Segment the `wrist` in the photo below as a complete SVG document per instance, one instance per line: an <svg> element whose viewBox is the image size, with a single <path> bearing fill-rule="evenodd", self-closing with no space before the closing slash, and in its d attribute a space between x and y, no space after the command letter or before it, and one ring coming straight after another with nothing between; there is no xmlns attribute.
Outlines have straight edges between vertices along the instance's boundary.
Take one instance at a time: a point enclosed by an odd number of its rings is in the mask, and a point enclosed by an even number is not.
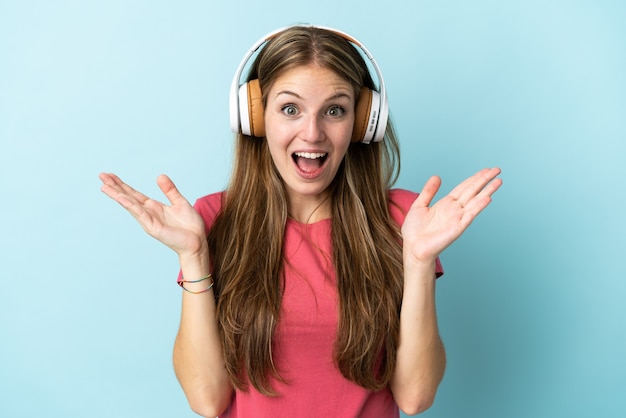
<svg viewBox="0 0 626 418"><path fill-rule="evenodd" d="M436 269L436 258L418 259L409 254L405 253L403 259L404 268L405 272L408 272L410 276L415 276L431 278L435 277Z"/></svg>
<svg viewBox="0 0 626 418"><path fill-rule="evenodd" d="M205 245L196 251L183 252L179 253L179 261L182 275L177 282L187 293L194 294L204 293L210 290L213 285L213 279L211 275L211 268L208 247L208 245Z"/></svg>
<svg viewBox="0 0 626 418"><path fill-rule="evenodd" d="M179 286L188 293L193 294L199 294L204 293L212 289L214 282L212 277L210 273L198 279L192 280L187 279L183 276L178 282Z"/></svg>
<svg viewBox="0 0 626 418"><path fill-rule="evenodd" d="M206 241L197 248L193 250L189 250L178 252L179 261L181 268L184 266L194 265L197 266L206 266L207 271L206 274L208 274L209 258L210 260L208 246Z"/></svg>

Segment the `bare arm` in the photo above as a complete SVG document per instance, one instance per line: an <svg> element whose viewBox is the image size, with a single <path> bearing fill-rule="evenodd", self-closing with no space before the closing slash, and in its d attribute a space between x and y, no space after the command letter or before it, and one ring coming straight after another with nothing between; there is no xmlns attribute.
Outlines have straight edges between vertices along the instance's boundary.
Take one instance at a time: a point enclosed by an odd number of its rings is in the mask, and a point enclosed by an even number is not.
<svg viewBox="0 0 626 418"><path fill-rule="evenodd" d="M430 266L419 267L415 265L409 267L405 265L405 279L402 309L400 319L400 334L395 369L391 384L391 388L396 402L402 411L409 415L414 415L424 411L432 405L438 387L443 377L446 362L444 348L439 334L436 315L435 300L435 263Z"/></svg>
<svg viewBox="0 0 626 418"><path fill-rule="evenodd" d="M482 170L460 184L448 195L429 208L429 206L440 186L441 182L439 178L433 176L426 184L420 195L412 205L402 226L404 275L404 290L402 308L400 318L400 333L395 370L390 386L396 402L405 413L412 415L422 412L431 406L445 370L445 352L438 330L435 302L435 261L441 252L456 240L467 228L475 218L491 201L491 197L501 185L501 180L496 178L500 170L496 168Z"/></svg>
<svg viewBox="0 0 626 418"><path fill-rule="evenodd" d="M194 294L183 291L181 322L175 343L173 360L176 374L192 409L201 416L214 417L222 413L230 403L233 389L225 369L220 342L218 336L215 301L213 290L202 293ZM189 280L196 280L210 273L209 256L203 220L184 197L179 192L168 177L160 176L157 181L160 188L171 203L169 206L151 199L130 187L113 174L104 173L99 176L103 183L102 191L121 205L136 219L146 232L172 249L178 254L181 268L184 277ZM207 282L185 284L190 291L198 291L207 287Z"/></svg>
<svg viewBox="0 0 626 418"><path fill-rule="evenodd" d="M192 409L201 416L214 417L221 414L230 404L233 389L225 368L217 326L215 299L212 289L207 292L196 294L183 292L181 320L174 347L173 360L175 372ZM185 278L198 278L206 276L209 272L208 248L195 257L180 256L180 262L182 271ZM206 282L185 284L185 287L193 291L200 291L207 287Z"/></svg>

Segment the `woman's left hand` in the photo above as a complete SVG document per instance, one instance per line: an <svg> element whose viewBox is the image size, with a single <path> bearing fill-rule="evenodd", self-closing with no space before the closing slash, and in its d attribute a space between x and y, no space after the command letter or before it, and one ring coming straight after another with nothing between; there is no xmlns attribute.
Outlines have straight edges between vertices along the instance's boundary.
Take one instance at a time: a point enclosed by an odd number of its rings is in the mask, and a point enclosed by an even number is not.
<svg viewBox="0 0 626 418"><path fill-rule="evenodd" d="M421 264L432 264L439 254L457 239L467 228L476 217L492 201L491 197L498 189L502 183L501 179L496 178L500 173L500 168L482 169L462 182L457 186L446 196L430 206L433 199L441 185L441 179L436 176L431 177L426 183L418 197L410 207L401 230L403 239L405 263L411 261Z"/></svg>

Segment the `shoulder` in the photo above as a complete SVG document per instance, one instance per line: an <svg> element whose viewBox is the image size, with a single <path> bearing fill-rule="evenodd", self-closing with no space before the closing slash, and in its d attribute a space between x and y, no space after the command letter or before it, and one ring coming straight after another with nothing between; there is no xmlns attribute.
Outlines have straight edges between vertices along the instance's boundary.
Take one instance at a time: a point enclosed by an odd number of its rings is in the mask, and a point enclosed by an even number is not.
<svg viewBox="0 0 626 418"><path fill-rule="evenodd" d="M388 193L388 205L391 217L401 226L407 213L411 205L418 196L418 193L403 189L391 189Z"/></svg>
<svg viewBox="0 0 626 418"><path fill-rule="evenodd" d="M403 207L408 210L410 206L418 196L418 193L411 191L403 189L395 188L397 189L390 189L388 194L389 196L389 204L392 205L394 204Z"/></svg>
<svg viewBox="0 0 626 418"><path fill-rule="evenodd" d="M201 216L204 220L207 231L209 230L220 211L222 207L223 197L224 199L225 191L214 193L198 198L194 204L194 208Z"/></svg>

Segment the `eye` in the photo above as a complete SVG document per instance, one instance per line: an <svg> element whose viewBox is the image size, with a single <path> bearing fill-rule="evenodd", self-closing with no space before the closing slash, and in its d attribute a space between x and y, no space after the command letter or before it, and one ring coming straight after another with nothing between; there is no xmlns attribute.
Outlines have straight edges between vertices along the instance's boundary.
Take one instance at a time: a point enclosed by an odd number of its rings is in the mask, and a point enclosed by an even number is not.
<svg viewBox="0 0 626 418"><path fill-rule="evenodd" d="M294 116L298 114L298 110L296 106L292 104L289 104L282 107L281 110L285 115L290 116Z"/></svg>
<svg viewBox="0 0 626 418"><path fill-rule="evenodd" d="M343 116L343 115L345 112L344 108L340 107L342 106L335 105L333 106L332 106L327 110L326 114L333 117L338 117Z"/></svg>

